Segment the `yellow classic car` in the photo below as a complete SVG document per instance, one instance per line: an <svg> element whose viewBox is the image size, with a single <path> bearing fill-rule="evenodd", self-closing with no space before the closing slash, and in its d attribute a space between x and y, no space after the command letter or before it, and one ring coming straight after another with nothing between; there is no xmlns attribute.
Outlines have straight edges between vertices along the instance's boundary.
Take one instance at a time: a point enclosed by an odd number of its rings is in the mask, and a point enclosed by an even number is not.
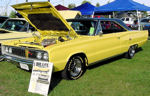
<svg viewBox="0 0 150 96"><path fill-rule="evenodd" d="M73 19L81 17L81 12L80 11L68 10L64 10L62 11L58 11L63 18L66 19Z"/></svg>
<svg viewBox="0 0 150 96"><path fill-rule="evenodd" d="M74 19L70 19L66 21L52 5L48 2L27 2L29 3L24 3L11 6L20 13L40 34L40 37L36 36L29 38L22 39L9 42L2 43L2 53L4 58L15 61L22 65L22 64L26 65L24 69L30 66L36 61L45 62L45 63L50 62L54 64L53 72L61 71L64 78L74 80L79 78L83 75L86 70L86 67L94 63L95 62L121 54L125 53L127 58L132 58L135 53L137 48L141 47L148 39L148 31L131 31L123 22L118 19L96 18L88 18Z"/></svg>
<svg viewBox="0 0 150 96"><path fill-rule="evenodd" d="M32 37L33 33L34 30L35 32L35 29L23 18L12 18L8 19L7 17L8 21L7 19L3 25L2 23L2 26L0 28L0 61L1 61L5 58L2 58L1 53L1 43L5 41L16 39L26 38L28 37ZM66 19L77 18L81 16L81 13L78 11L64 10L66 11L59 11L59 12L63 17L64 18ZM37 32L36 34L38 35Z"/></svg>
<svg viewBox="0 0 150 96"><path fill-rule="evenodd" d="M22 18L11 18L9 19L8 19L1 25L0 30L0 50L1 48L1 43L8 40L19 39L23 38L32 37L32 32L36 30L24 19ZM4 59L2 58L1 57L1 49L0 51L0 61Z"/></svg>

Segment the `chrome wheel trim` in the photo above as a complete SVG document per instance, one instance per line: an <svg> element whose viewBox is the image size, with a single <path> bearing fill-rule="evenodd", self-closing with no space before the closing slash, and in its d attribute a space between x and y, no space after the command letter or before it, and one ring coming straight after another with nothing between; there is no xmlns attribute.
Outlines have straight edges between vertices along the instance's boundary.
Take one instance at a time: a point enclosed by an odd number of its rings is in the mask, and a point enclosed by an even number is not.
<svg viewBox="0 0 150 96"><path fill-rule="evenodd" d="M77 59L73 59L70 72L70 75L74 77L78 76L82 70L82 61L80 59L76 58Z"/></svg>
<svg viewBox="0 0 150 96"><path fill-rule="evenodd" d="M133 57L135 53L135 51L134 47L131 47L131 49L129 51L130 56Z"/></svg>

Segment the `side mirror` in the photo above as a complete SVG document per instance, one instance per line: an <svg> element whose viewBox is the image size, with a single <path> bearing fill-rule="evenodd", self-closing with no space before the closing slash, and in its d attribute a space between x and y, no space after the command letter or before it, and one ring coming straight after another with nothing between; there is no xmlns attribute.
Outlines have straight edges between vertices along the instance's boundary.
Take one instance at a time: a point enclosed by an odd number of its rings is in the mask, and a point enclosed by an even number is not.
<svg viewBox="0 0 150 96"><path fill-rule="evenodd" d="M99 36L102 36L103 34L103 32L101 30L99 33Z"/></svg>
<svg viewBox="0 0 150 96"><path fill-rule="evenodd" d="M26 32L31 33L33 31L30 29Z"/></svg>

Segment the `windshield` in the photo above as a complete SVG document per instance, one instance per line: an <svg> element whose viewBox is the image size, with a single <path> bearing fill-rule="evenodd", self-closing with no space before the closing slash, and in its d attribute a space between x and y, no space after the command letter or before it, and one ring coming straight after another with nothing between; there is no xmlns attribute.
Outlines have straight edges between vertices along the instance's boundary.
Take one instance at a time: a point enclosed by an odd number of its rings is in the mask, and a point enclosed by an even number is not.
<svg viewBox="0 0 150 96"><path fill-rule="evenodd" d="M84 21L86 20L74 21L75 20L71 21L70 20L68 21L71 26L76 32L77 34L82 35L87 35L91 36L95 34L95 31L97 23L96 21Z"/></svg>
<svg viewBox="0 0 150 96"><path fill-rule="evenodd" d="M28 25L28 23L26 21L22 20L8 20L4 22L1 26L1 28L6 29L12 31L27 31Z"/></svg>

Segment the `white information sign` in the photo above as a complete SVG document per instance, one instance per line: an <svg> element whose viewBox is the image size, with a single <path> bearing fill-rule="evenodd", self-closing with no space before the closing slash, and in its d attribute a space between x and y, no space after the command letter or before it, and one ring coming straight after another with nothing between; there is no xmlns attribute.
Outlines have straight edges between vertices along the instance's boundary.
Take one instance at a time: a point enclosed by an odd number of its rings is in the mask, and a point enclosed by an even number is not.
<svg viewBox="0 0 150 96"><path fill-rule="evenodd" d="M32 72L31 76L30 81L28 92L36 93L46 96L48 95L49 88L50 84L51 78L53 67L53 63L40 61L34 61L33 65Z"/></svg>

